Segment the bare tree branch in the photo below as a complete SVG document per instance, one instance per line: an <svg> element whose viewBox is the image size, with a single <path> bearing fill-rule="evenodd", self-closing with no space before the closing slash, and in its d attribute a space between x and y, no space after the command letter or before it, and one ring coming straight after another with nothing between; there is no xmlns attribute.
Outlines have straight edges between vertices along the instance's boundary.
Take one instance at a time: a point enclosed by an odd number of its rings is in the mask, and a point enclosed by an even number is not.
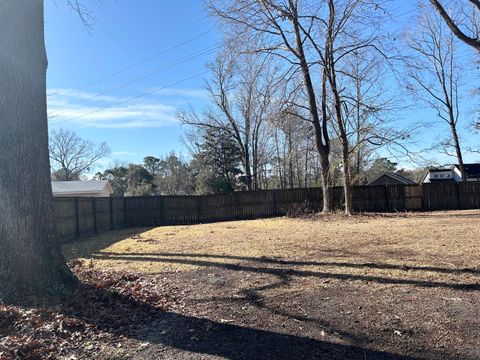
<svg viewBox="0 0 480 360"><path fill-rule="evenodd" d="M456 35L455 36L468 45L474 48L480 52L480 41L477 37L473 37L469 36L459 28L459 27L450 16L445 9L441 3L437 0L429 0L430 2L443 19L452 32ZM468 0L473 4L480 10L480 1L476 0Z"/></svg>
<svg viewBox="0 0 480 360"><path fill-rule="evenodd" d="M56 170L57 180L69 181L77 179L84 171L89 169L102 158L110 154L110 150L107 144L103 143L96 145L89 141L82 139L72 131L63 129L52 130L50 135L49 146L50 158L55 165L52 167Z"/></svg>

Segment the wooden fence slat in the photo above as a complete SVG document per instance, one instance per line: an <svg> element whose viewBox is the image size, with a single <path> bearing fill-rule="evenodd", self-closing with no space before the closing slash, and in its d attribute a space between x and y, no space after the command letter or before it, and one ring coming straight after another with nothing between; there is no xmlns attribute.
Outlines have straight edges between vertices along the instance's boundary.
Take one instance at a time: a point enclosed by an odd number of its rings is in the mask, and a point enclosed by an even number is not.
<svg viewBox="0 0 480 360"><path fill-rule="evenodd" d="M77 238L80 237L80 231L79 214L79 203L78 199L74 199L75 213L75 218L76 232L76 236Z"/></svg>
<svg viewBox="0 0 480 360"><path fill-rule="evenodd" d="M321 188L303 188L301 189L282 189L251 191L199 196L165 196L110 198L55 198L55 205L57 220L57 234L64 241L87 234L128 227L145 226L156 226L247 219L285 215L290 207L303 203L307 200L313 211L321 211L323 194ZM480 208L480 182L468 182L464 183L452 183L405 185L352 186L352 203L354 211L363 212L413 211L424 210L473 209ZM344 202L343 187L334 187L331 192L333 209L342 209Z"/></svg>

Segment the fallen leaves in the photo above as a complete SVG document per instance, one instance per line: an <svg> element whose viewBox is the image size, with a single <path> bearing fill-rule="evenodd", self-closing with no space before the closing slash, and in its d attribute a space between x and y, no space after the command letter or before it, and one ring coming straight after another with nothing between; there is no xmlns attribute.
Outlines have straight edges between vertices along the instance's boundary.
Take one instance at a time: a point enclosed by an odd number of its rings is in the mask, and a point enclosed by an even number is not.
<svg viewBox="0 0 480 360"><path fill-rule="evenodd" d="M177 288L168 282L167 277L144 276L130 272L107 271L96 269L92 262L84 262L76 259L68 264L83 284L71 297L60 304L34 308L6 305L0 305L0 360L19 359L84 359L91 358L102 351L107 354L114 349L121 352L121 357L127 357L128 352L148 346L148 342L138 340L144 328L164 311L183 306L181 301L182 297Z"/></svg>

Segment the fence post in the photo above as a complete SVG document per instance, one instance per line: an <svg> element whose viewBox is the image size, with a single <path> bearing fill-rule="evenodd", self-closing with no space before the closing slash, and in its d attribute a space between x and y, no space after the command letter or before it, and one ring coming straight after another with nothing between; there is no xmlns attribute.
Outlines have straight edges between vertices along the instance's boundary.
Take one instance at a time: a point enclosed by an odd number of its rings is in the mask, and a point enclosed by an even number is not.
<svg viewBox="0 0 480 360"><path fill-rule="evenodd" d="M79 203L78 198L75 198L74 201L75 220L76 232L76 236L77 238L80 237L80 231L79 214Z"/></svg>
<svg viewBox="0 0 480 360"><path fill-rule="evenodd" d="M422 189L421 193L422 197L421 198L422 202L421 200L422 206L422 211L425 211L426 210L425 201L425 189L427 185L426 185L422 183L420 186L421 186L421 191Z"/></svg>
<svg viewBox="0 0 480 360"><path fill-rule="evenodd" d="M109 200L110 219L111 230L114 230L114 223L113 206L113 197L110 197Z"/></svg>
<svg viewBox="0 0 480 360"><path fill-rule="evenodd" d="M388 185L386 185L384 186L385 192L384 190L385 200L385 211L391 211L390 206L389 196Z"/></svg>
<svg viewBox="0 0 480 360"><path fill-rule="evenodd" d="M98 233L97 220L97 214L96 203L95 198L92 198L93 217L94 227L94 232L95 234Z"/></svg>
<svg viewBox="0 0 480 360"><path fill-rule="evenodd" d="M456 204L456 209L462 209L461 205L460 196L459 183L457 182L455 182L455 186Z"/></svg>
<svg viewBox="0 0 480 360"><path fill-rule="evenodd" d="M165 196L160 196L160 216L161 222L160 220L161 225L170 225L169 223L167 224L167 218L165 212Z"/></svg>
<svg viewBox="0 0 480 360"><path fill-rule="evenodd" d="M277 198L277 194L276 190L272 190L273 213L274 216L278 216L278 207Z"/></svg>
<svg viewBox="0 0 480 360"><path fill-rule="evenodd" d="M127 227L127 217L126 198L127 197L123 196L123 224L124 224L123 226L124 228Z"/></svg>

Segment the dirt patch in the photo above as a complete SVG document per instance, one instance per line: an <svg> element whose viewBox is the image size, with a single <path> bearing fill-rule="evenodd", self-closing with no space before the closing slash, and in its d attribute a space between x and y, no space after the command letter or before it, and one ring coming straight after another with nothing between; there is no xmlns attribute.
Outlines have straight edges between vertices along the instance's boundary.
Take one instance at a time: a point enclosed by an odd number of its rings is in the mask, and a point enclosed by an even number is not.
<svg viewBox="0 0 480 360"><path fill-rule="evenodd" d="M435 213L344 216L311 216L307 219L286 218L158 228L116 232L64 247L66 255L75 260L70 263L85 285L74 297L57 308L39 309L0 308L0 351L13 351L16 340L31 345L26 337L50 340L35 345L51 358L101 358L248 359L480 359L480 210ZM56 334L56 317L66 322L64 335ZM42 321L30 321L29 311L44 317Z"/></svg>

